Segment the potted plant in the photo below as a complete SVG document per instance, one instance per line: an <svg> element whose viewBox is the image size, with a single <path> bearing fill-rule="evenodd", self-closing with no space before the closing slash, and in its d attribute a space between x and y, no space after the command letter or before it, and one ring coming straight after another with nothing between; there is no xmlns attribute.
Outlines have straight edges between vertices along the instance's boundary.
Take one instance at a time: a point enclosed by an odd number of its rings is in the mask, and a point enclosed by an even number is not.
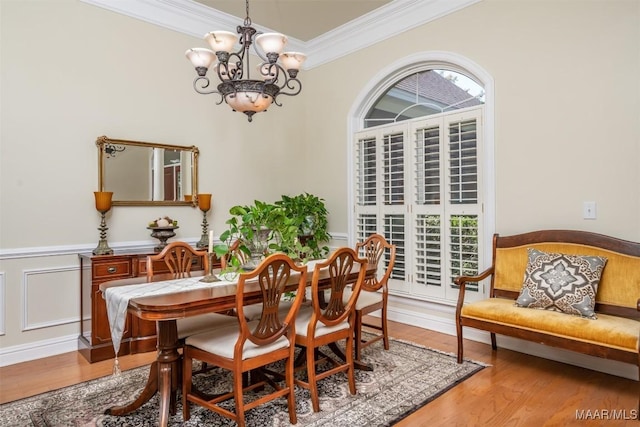
<svg viewBox="0 0 640 427"><path fill-rule="evenodd" d="M225 223L230 227L219 236L223 243L214 247L217 257L227 256L229 265L236 270L241 267L253 269L270 249L276 249L280 246L273 240L279 240L282 233L287 234L286 226L289 222L285 216L283 208L271 203L255 200L252 205L235 205L228 212L232 215ZM250 257L249 261L243 265L236 257L229 256L229 248L237 238L241 240L240 249Z"/></svg>
<svg viewBox="0 0 640 427"><path fill-rule="evenodd" d="M214 247L217 257L227 257L228 269L237 271L242 268L247 269L255 268L265 254L272 252L284 252L292 258L305 263L309 260L324 258L329 251L328 246L319 246L331 239L327 231L327 211L323 200L311 194L306 193L295 196L282 196L281 200L271 203L255 200L252 205L234 205L229 211L231 217L225 223L230 227L219 236L223 243ZM229 253L231 245L239 238L241 242L238 248L251 259L245 264L237 257Z"/></svg>
<svg viewBox="0 0 640 427"><path fill-rule="evenodd" d="M290 225L295 227L295 236L288 235L283 237L282 245L285 249L284 252L299 253L303 254L305 259L317 259L325 257L329 251L328 246L321 246L322 243L328 242L331 238L327 230L328 224L327 216L328 212L325 205L324 200L312 194L306 193L293 196L282 195L280 200L275 202L275 205L281 207L284 211L284 215L291 221Z"/></svg>

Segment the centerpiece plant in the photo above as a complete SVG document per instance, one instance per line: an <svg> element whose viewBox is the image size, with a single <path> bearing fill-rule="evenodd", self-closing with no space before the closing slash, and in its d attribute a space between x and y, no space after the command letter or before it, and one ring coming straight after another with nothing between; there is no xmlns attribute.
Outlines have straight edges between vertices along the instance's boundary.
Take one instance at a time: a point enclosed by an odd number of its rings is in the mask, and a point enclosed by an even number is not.
<svg viewBox="0 0 640 427"><path fill-rule="evenodd" d="M225 222L229 227L220 236L222 243L214 247L217 257L227 257L227 270L234 271L255 268L265 254L282 252L303 263L311 259L323 258L329 251L328 247L320 244L330 241L330 236L327 231L327 211L323 200L311 194L306 193L295 196L282 196L281 200L272 203L256 200L250 205L235 205L229 211L231 217ZM238 250L243 252L242 256L229 253L229 248L237 239L241 240ZM248 258L248 262L241 261Z"/></svg>

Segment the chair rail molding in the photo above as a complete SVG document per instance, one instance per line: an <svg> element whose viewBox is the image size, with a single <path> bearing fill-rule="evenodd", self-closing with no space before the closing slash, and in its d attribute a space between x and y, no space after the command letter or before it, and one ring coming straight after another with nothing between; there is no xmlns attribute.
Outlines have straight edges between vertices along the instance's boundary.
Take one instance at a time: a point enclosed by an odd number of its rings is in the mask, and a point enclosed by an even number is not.
<svg viewBox="0 0 640 427"><path fill-rule="evenodd" d="M95 247L95 243L90 244L66 245L43 247L30 247L7 249L0 249L0 260L20 259L53 256L76 255L80 253L90 253ZM123 242L109 243L111 248L118 252L137 251L143 251L147 250L153 253L153 249L157 242L145 241L131 241L129 242ZM180 239L195 246L199 238L191 238Z"/></svg>

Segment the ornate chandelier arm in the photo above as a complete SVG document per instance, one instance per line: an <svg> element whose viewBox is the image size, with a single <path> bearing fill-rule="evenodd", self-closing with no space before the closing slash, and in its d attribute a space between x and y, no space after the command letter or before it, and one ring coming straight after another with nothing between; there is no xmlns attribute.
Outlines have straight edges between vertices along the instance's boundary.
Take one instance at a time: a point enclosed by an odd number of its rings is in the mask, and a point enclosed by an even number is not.
<svg viewBox="0 0 640 427"><path fill-rule="evenodd" d="M296 77L291 79L287 79L280 88L280 90L277 95L277 96L281 95L292 96L298 95L301 91L302 86L300 81ZM283 106L274 96L274 103L278 106ZM290 89L289 92L281 90L285 88Z"/></svg>
<svg viewBox="0 0 640 427"><path fill-rule="evenodd" d="M291 78L286 80L285 84L281 85L279 95L283 95L292 96L298 95L301 91L302 85L300 81L296 78ZM290 90L289 92L283 91L285 87Z"/></svg>
<svg viewBox="0 0 640 427"><path fill-rule="evenodd" d="M210 86L210 81L208 77L204 76L199 76L194 79L193 86L195 91L200 94L220 94L220 100L215 105L220 105L224 100L222 93L215 89L205 90Z"/></svg>

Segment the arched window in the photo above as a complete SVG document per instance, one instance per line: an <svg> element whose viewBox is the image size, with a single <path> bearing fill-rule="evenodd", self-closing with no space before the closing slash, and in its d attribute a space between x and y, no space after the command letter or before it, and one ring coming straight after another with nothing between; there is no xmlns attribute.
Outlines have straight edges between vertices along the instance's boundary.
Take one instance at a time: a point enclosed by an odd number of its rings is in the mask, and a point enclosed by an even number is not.
<svg viewBox="0 0 640 427"><path fill-rule="evenodd" d="M486 134L484 127L486 87L478 77L458 65L431 61L395 70L364 97L358 119L359 130L354 129L352 151L353 237L360 242L373 232L382 234L397 247L396 263L390 282L390 291L395 294L440 301L456 301L457 289L453 282L455 275L477 275L483 261L488 230L485 215L486 193L485 180L494 173L486 173L488 167L484 153ZM471 290L482 294L481 283Z"/></svg>
<svg viewBox="0 0 640 427"><path fill-rule="evenodd" d="M395 122L477 106L484 104L484 90L482 86L464 74L454 71L438 69L428 69L423 71L418 71L400 80L391 87L381 96L377 100L367 113L364 122L364 128Z"/></svg>

